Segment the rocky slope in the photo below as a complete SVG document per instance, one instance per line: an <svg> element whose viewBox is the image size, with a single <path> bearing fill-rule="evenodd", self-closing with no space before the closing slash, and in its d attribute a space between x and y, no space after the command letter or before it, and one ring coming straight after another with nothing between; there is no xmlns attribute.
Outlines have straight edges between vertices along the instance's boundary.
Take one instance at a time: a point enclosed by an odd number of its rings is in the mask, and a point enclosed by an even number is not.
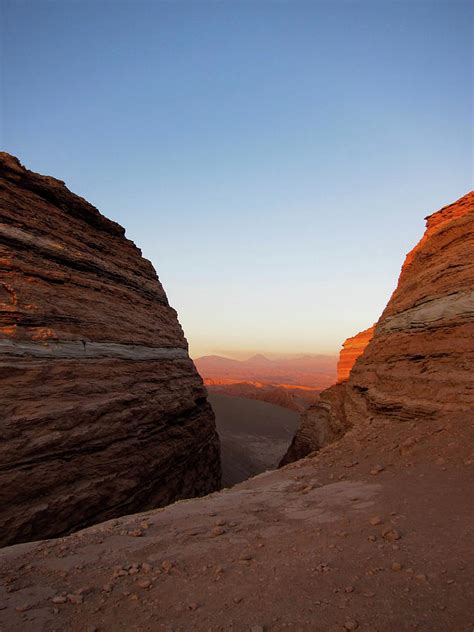
<svg viewBox="0 0 474 632"><path fill-rule="evenodd" d="M89 524L130 512L164 505L178 498L208 493L218 488L220 480L219 446L212 412L203 385L189 356L182 329L150 262L141 257L139 249L124 236L124 229L101 215L94 207L68 190L61 181L26 171L14 157L0 153L0 378L1 382L0 459L0 544L5 544L60 535Z"/></svg>
<svg viewBox="0 0 474 632"><path fill-rule="evenodd" d="M374 329L373 336L353 366L348 379L320 393L320 401L304 413L299 429L281 464L296 460L338 438L350 427L362 423L367 419L398 422L420 421L432 418L443 419L461 411L471 423L474 416L474 222L474 191L459 200L428 217L426 230L422 239L407 256L400 275L398 285Z"/></svg>
<svg viewBox="0 0 474 632"><path fill-rule="evenodd" d="M339 359L337 366L337 382L339 383L347 380L354 365L357 359L364 351L373 336L375 325L374 325L369 328L361 332L350 338L346 339L340 352Z"/></svg>

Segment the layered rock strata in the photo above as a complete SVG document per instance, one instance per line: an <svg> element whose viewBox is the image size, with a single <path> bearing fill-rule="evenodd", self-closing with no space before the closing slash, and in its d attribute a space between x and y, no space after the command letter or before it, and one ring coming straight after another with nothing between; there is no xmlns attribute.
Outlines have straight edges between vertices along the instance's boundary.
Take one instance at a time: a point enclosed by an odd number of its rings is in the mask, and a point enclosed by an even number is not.
<svg viewBox="0 0 474 632"><path fill-rule="evenodd" d="M337 382L339 383L347 380L354 365L357 359L364 351L373 336L375 325L365 330L350 338L346 339L340 352L337 368Z"/></svg>
<svg viewBox="0 0 474 632"><path fill-rule="evenodd" d="M1 386L0 449L0 545L54 536L115 516L165 505L176 499L209 493L220 486L220 455L213 414L201 380L190 358L182 329L150 262L143 258L139 249L125 237L124 228L102 216L92 205L69 191L61 181L29 172L13 157L0 153L0 382Z"/></svg>
<svg viewBox="0 0 474 632"><path fill-rule="evenodd" d="M297 433L281 464L287 463L318 449L337 438L352 426L366 422L400 422L413 421L420 424L425 419L441 419L460 414L464 415L467 423L472 423L474 414L474 191L428 217L426 230L422 239L407 256L400 275L398 285L375 327L372 338L354 365L347 380L323 392L318 403L305 413Z"/></svg>

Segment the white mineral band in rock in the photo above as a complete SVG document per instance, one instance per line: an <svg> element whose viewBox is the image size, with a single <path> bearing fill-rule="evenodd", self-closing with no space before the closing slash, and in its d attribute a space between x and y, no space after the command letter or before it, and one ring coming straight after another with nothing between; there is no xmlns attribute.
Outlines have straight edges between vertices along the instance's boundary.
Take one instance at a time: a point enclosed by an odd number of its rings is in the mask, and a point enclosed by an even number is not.
<svg viewBox="0 0 474 632"><path fill-rule="evenodd" d="M400 330L435 327L443 325L446 320L457 318L463 321L470 321L474 320L474 291L455 293L430 300L424 303L389 317L377 325L376 334L385 333Z"/></svg>
<svg viewBox="0 0 474 632"><path fill-rule="evenodd" d="M183 348L158 348L139 345L97 342L67 341L21 341L10 339L2 339L0 343L0 355L27 357L78 359L101 358L114 358L130 360L164 360L185 359L189 358L187 350Z"/></svg>

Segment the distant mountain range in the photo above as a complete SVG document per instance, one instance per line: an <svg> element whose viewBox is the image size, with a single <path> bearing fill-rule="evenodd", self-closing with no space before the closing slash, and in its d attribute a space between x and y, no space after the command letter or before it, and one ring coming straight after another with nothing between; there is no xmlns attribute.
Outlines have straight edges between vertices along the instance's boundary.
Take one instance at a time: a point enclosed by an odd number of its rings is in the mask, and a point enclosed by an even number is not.
<svg viewBox="0 0 474 632"><path fill-rule="evenodd" d="M195 364L209 391L270 402L294 410L301 411L316 400L320 392L336 382L336 372L337 356L304 354L270 359L261 354L256 354L245 360L238 360L217 355L203 356L194 360Z"/></svg>
<svg viewBox="0 0 474 632"><path fill-rule="evenodd" d="M336 382L336 371L337 357L329 355L304 355L283 357L278 359L270 359L260 353L245 360L238 360L217 355L203 356L195 359L196 367L203 378L226 378L277 385L283 385L302 386L314 388L325 388Z"/></svg>

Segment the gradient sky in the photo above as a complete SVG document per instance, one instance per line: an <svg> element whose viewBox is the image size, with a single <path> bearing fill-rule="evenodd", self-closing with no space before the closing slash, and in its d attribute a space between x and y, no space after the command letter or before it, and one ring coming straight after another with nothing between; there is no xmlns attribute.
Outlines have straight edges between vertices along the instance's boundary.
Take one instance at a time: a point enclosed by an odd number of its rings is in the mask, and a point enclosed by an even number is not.
<svg viewBox="0 0 474 632"><path fill-rule="evenodd" d="M155 266L183 326L194 356L210 353L284 352L335 353L344 339L375 322L395 286L405 254L423 234L423 217L472 189L472 3L455 1L293 2L153 2L1 0L1 147L17 156L29 169L55 176L121 224Z"/></svg>

